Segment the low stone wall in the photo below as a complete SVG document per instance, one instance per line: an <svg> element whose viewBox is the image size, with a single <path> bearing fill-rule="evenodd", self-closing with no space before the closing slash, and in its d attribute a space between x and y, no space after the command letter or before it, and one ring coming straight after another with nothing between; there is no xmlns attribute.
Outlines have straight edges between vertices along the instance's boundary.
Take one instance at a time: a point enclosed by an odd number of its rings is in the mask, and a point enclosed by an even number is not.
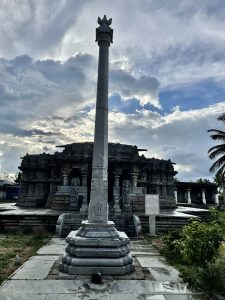
<svg viewBox="0 0 225 300"><path fill-rule="evenodd" d="M29 232L34 232L38 230L47 230L45 231L55 232L55 228L58 217L58 215L16 215L5 214L0 216L0 229L2 233L2 231L9 232L16 232L22 230L20 231Z"/></svg>

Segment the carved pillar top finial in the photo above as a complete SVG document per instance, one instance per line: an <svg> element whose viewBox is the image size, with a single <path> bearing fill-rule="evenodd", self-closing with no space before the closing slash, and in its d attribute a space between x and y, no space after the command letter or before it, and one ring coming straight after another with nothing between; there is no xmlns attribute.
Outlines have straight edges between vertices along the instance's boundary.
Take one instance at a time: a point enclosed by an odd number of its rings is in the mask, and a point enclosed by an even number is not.
<svg viewBox="0 0 225 300"><path fill-rule="evenodd" d="M113 43L113 30L110 26L112 22L112 18L108 19L107 18L105 14L104 17L101 19L99 16L97 21L100 26L97 28L96 29L96 43L97 41L99 45L102 42L106 42L110 47L110 43Z"/></svg>

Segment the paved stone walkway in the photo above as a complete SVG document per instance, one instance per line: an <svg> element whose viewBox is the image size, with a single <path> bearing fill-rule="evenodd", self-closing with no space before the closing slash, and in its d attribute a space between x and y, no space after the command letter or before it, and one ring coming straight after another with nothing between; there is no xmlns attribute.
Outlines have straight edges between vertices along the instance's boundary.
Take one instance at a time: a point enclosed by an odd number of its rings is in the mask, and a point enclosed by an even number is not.
<svg viewBox="0 0 225 300"><path fill-rule="evenodd" d="M3 284L0 289L0 300L73 300L77 299L92 300L96 299L107 300L190 300L201 300L206 299L202 293L189 290L185 284L183 284L176 269L169 265L166 261L152 246L147 244L143 239L139 239L131 241L132 252L135 262L136 271L132 274L124 276L107 276L103 277L104 284L100 285L95 285L90 282L90 276L72 276L58 272L57 266L64 251L66 243L64 239L52 238L50 242L39 250L36 255L31 258L26 262L16 271L11 275L10 279Z"/></svg>

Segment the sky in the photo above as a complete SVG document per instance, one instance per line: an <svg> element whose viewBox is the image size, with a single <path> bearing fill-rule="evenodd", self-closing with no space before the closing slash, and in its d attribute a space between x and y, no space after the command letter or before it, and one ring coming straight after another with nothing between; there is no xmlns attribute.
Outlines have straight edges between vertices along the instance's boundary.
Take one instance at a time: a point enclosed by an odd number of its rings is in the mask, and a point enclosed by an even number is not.
<svg viewBox="0 0 225 300"><path fill-rule="evenodd" d="M182 181L194 181L200 177L212 179L214 174L208 173L211 162L206 151L216 143L209 136L207 130L212 128L223 129L223 124L216 119L225 109L225 1L163 0L44 0L0 0L0 162L0 176L16 173L21 162L21 157L27 153L53 153L59 149L55 146L76 142L93 141L95 110L98 55L98 46L95 42L95 29L98 25L96 17L105 15L112 19L112 27L114 31L114 40L110 47L109 84L109 141L134 145L147 149L146 156L164 159L171 159L178 173L177 178Z"/></svg>

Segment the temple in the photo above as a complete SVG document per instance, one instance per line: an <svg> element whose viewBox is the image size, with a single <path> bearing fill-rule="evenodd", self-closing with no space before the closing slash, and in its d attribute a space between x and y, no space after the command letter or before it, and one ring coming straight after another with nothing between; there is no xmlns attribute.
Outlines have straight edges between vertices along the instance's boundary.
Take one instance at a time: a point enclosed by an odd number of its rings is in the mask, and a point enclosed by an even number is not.
<svg viewBox="0 0 225 300"><path fill-rule="evenodd" d="M22 159L20 170L22 171L21 190L17 204L22 207L46 207L64 211L79 211L86 212L90 198L92 166L93 143L89 142L58 146L64 150L53 154L26 155ZM147 158L142 154L146 149L140 149L136 146L114 143L109 143L108 152L108 197L109 211L117 213L123 212L128 213L144 211L144 194L160 194L160 208L172 208L176 207L176 201L174 192L175 188L174 177L177 173L174 169L173 164L170 160Z"/></svg>
<svg viewBox="0 0 225 300"><path fill-rule="evenodd" d="M159 194L160 209L175 209L178 204L197 205L219 204L216 188L215 184L204 183L176 182L175 177L176 173L172 161L145 157L143 153L147 149L140 149L136 146L116 143L108 143L108 81L109 59L109 48L113 40L113 30L110 26L113 20L105 17L98 19L98 26L96 30L96 41L99 47L98 74L97 86L96 109L94 142L75 143L59 146L63 151L52 154L27 155L23 157L19 168L22 172L21 181L21 189L18 200L17 205L21 207L45 207L61 212L73 212L74 223L79 217L87 219L82 228L94 223L98 228L99 224L109 225L109 230L115 230L114 225L108 223L108 215L112 219L116 216L122 216L125 224L130 223L126 221L127 216L137 215L141 216L145 214L145 194Z"/></svg>

